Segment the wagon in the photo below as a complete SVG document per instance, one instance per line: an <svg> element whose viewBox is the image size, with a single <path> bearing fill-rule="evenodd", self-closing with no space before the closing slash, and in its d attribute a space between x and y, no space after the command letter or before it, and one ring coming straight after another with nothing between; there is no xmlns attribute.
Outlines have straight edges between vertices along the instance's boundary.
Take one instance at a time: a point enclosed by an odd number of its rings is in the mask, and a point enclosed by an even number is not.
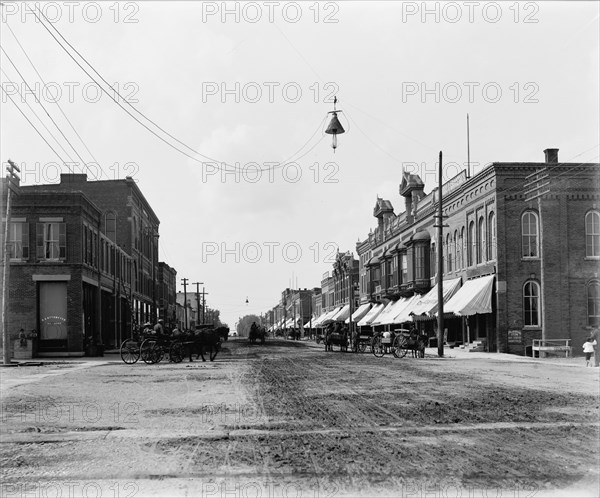
<svg viewBox="0 0 600 498"><path fill-rule="evenodd" d="M413 351L413 356L423 358L427 337L414 328L412 329L397 329L393 331L376 333L372 340L371 345L373 354L377 357L382 357L386 354L392 353L397 358L403 358L409 351Z"/></svg>

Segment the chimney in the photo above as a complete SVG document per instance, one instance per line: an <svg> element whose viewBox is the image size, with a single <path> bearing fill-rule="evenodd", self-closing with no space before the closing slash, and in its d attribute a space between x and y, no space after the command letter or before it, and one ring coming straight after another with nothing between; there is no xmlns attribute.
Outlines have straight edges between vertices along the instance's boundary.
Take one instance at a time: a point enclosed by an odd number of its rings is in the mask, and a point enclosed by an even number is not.
<svg viewBox="0 0 600 498"><path fill-rule="evenodd" d="M87 182L87 174L83 173L84 174L74 173L61 173L60 178L60 184L79 184Z"/></svg>
<svg viewBox="0 0 600 498"><path fill-rule="evenodd" d="M545 163L558 163L558 153L559 149L549 148L544 150L545 158Z"/></svg>

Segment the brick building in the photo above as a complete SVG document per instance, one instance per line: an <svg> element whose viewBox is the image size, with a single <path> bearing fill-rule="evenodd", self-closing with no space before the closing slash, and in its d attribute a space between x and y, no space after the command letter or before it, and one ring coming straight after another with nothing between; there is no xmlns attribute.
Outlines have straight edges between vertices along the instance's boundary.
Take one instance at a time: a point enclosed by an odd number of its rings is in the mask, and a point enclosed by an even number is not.
<svg viewBox="0 0 600 498"><path fill-rule="evenodd" d="M118 347L136 324L156 319L158 264L157 258L158 220L133 179L88 182L85 174L62 174L60 184L21 186L19 194L13 197L8 243L10 260L7 318L12 334L21 329L38 331L37 355L71 355L96 354L102 349Z"/></svg>
<svg viewBox="0 0 600 498"><path fill-rule="evenodd" d="M418 175L404 172L398 193L404 198L404 212L396 215L390 201L377 198L373 214L379 222L365 240L358 243L360 290L361 302L392 301L422 294L399 319L419 322L419 326L434 333L436 306L432 290L440 280L450 292L446 295L445 324L447 341L451 343L470 343L480 340L486 351L525 353L534 339L570 339L575 350L580 352L582 341L600 321L600 164L558 163L558 149L546 149L544 163L493 163L471 178L463 172L444 184L442 191L444 223L442 248L436 247L437 235L434 218L439 200L438 188L425 195L424 184ZM548 191L525 188L532 182L532 174L540 174ZM441 256L443 263L443 275L437 275L437 260Z"/></svg>

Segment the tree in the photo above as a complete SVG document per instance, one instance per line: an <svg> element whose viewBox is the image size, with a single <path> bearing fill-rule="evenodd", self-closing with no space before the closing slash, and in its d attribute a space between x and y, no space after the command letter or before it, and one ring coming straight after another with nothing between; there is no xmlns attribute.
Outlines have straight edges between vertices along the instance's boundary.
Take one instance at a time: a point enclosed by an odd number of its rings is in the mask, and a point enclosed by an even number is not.
<svg viewBox="0 0 600 498"><path fill-rule="evenodd" d="M254 321L258 325L260 325L260 318L256 315L250 314L245 316L240 319L237 325L237 332L239 337L248 337L251 326Z"/></svg>

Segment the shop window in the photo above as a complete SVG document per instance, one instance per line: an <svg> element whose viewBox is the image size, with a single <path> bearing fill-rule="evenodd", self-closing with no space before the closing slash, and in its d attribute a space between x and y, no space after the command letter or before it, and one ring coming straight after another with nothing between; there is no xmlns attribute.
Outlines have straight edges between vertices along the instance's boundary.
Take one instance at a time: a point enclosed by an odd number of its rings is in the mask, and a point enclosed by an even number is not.
<svg viewBox="0 0 600 498"><path fill-rule="evenodd" d="M521 219L522 235L522 258L535 258L539 257L539 246L538 248L539 232L538 217L536 213L529 211L523 214Z"/></svg>
<svg viewBox="0 0 600 498"><path fill-rule="evenodd" d="M588 315L588 325L592 327L600 327L600 282L596 281L593 281L588 284L587 289Z"/></svg>
<svg viewBox="0 0 600 498"><path fill-rule="evenodd" d="M525 326L537 327L541 326L540 305L540 288L538 283L534 281L527 281L523 288L523 299L524 321Z"/></svg>
<svg viewBox="0 0 600 498"><path fill-rule="evenodd" d="M37 249L37 258L41 260L62 260L66 259L66 223L49 222L51 223L37 223L36 241Z"/></svg>
<svg viewBox="0 0 600 498"><path fill-rule="evenodd" d="M585 219L586 247L586 257L600 257L600 213L596 211L591 211L586 214Z"/></svg>

